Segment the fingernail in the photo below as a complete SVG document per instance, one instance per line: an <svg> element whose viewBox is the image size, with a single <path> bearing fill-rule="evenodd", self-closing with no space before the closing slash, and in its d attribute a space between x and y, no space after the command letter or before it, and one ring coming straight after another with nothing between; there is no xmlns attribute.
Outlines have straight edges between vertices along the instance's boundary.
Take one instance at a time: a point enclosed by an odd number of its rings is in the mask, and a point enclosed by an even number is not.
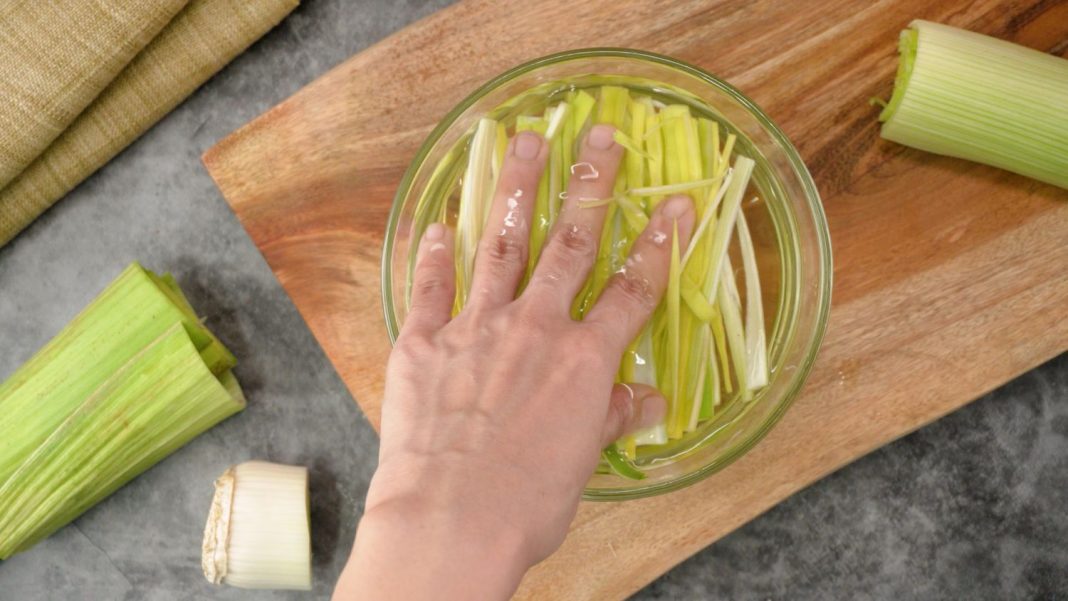
<svg viewBox="0 0 1068 601"><path fill-rule="evenodd" d="M610 148L615 144L614 137L615 128L609 125L601 124L593 127L590 131L587 140L588 145L593 148L602 150L606 150Z"/></svg>
<svg viewBox="0 0 1068 601"><path fill-rule="evenodd" d="M665 399L658 395L653 395L643 399L639 424L643 428L653 426L661 422L666 413L667 403Z"/></svg>
<svg viewBox="0 0 1068 601"><path fill-rule="evenodd" d="M541 136L533 132L527 131L518 133L515 139L514 150L515 156L521 159L528 160L535 159L539 154L543 142Z"/></svg>
<svg viewBox="0 0 1068 601"><path fill-rule="evenodd" d="M426 241L435 241L443 239L445 231L444 225L440 223L434 223L426 228L424 236Z"/></svg>
<svg viewBox="0 0 1068 601"><path fill-rule="evenodd" d="M665 200L662 210L662 214L669 218L676 219L680 218L690 210L692 202L689 196L683 195L676 195Z"/></svg>

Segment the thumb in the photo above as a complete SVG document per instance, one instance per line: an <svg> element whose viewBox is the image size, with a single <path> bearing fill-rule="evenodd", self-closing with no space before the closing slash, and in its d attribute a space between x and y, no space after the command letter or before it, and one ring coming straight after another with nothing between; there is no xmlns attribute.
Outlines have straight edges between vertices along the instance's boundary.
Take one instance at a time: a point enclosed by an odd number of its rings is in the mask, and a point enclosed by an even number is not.
<svg viewBox="0 0 1068 601"><path fill-rule="evenodd" d="M667 402L657 389L643 384L625 383L617 383L613 387L601 439L601 448L605 447L626 434L655 425L664 418Z"/></svg>

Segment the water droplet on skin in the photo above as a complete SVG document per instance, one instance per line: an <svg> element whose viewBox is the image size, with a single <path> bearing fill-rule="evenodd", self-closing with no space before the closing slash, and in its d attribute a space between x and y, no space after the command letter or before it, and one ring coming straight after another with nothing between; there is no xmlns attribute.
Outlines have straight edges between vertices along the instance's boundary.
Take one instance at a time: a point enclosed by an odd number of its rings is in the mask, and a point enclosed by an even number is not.
<svg viewBox="0 0 1068 601"><path fill-rule="evenodd" d="M506 204L508 208L513 210L518 206L518 202L516 198L512 197L511 197L507 199Z"/></svg>
<svg viewBox="0 0 1068 601"><path fill-rule="evenodd" d="M568 195L566 191L561 191L558 195L558 197L562 200L566 200L568 199Z"/></svg>
<svg viewBox="0 0 1068 601"><path fill-rule="evenodd" d="M514 228L519 226L521 221L519 216L514 209L509 211L506 215L504 219L504 226Z"/></svg>
<svg viewBox="0 0 1068 601"><path fill-rule="evenodd" d="M513 195L513 197L517 198L521 198L523 195L523 190L521 189L516 189Z"/></svg>
<svg viewBox="0 0 1068 601"><path fill-rule="evenodd" d="M668 237L664 232L654 231L651 236L651 239L653 243L659 246L664 244Z"/></svg>
<svg viewBox="0 0 1068 601"><path fill-rule="evenodd" d="M576 176L583 181L596 181L599 177L599 172L590 162L580 162L571 165L570 170L572 176Z"/></svg>

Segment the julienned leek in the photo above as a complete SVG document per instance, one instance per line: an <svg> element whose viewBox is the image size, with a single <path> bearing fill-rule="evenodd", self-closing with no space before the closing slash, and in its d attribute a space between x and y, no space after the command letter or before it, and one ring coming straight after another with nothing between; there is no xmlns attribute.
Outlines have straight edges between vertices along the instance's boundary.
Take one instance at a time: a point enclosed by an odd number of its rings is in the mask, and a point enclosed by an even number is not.
<svg viewBox="0 0 1068 601"><path fill-rule="evenodd" d="M970 160L1001 168L1068 189L1068 60L980 34L917 19L901 34L899 68L892 97L880 115L883 138L926 151Z"/></svg>
<svg viewBox="0 0 1068 601"><path fill-rule="evenodd" d="M212 583L252 589L286 589L307 590L311 589L311 557L308 498L308 473L305 467L275 464L261 461L249 461L230 468L215 481L215 492L205 530L202 552L202 565L206 578Z"/></svg>

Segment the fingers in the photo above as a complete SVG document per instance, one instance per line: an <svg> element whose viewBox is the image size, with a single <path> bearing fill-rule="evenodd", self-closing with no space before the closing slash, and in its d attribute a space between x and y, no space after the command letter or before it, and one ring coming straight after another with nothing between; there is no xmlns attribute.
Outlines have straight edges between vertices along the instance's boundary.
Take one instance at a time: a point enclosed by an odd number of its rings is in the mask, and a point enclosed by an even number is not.
<svg viewBox="0 0 1068 601"><path fill-rule="evenodd" d="M617 383L612 389L609 406L601 438L601 449L627 434L637 430L655 425L662 420L666 412L667 401L655 388L641 384L631 384Z"/></svg>
<svg viewBox="0 0 1068 601"><path fill-rule="evenodd" d="M612 277L598 301L586 316L585 322L599 326L610 334L617 349L623 349L639 332L652 313L663 294L668 282L672 252L672 237L677 224L680 256L684 255L694 226L695 216L692 202L688 196L678 195L666 199L659 204L644 232L634 243L623 270Z"/></svg>
<svg viewBox="0 0 1068 601"><path fill-rule="evenodd" d="M579 292L595 261L599 237L608 206L582 207L583 202L610 198L624 149L613 140L614 127L607 125L597 125L592 128L582 145L559 218L540 257L527 289L530 294L542 294L548 302L558 302L561 309L566 312L575 296Z"/></svg>
<svg viewBox="0 0 1068 601"><path fill-rule="evenodd" d="M431 331L439 329L450 321L455 292L455 270L453 258L453 235L442 223L434 223L427 228L419 245L416 266L412 284L410 310L404 324L404 329Z"/></svg>
<svg viewBox="0 0 1068 601"><path fill-rule="evenodd" d="M540 178L547 162L548 146L539 134L527 130L516 135L509 143L496 190L477 253L468 304L500 305L512 300L526 267L529 248L530 223Z"/></svg>

